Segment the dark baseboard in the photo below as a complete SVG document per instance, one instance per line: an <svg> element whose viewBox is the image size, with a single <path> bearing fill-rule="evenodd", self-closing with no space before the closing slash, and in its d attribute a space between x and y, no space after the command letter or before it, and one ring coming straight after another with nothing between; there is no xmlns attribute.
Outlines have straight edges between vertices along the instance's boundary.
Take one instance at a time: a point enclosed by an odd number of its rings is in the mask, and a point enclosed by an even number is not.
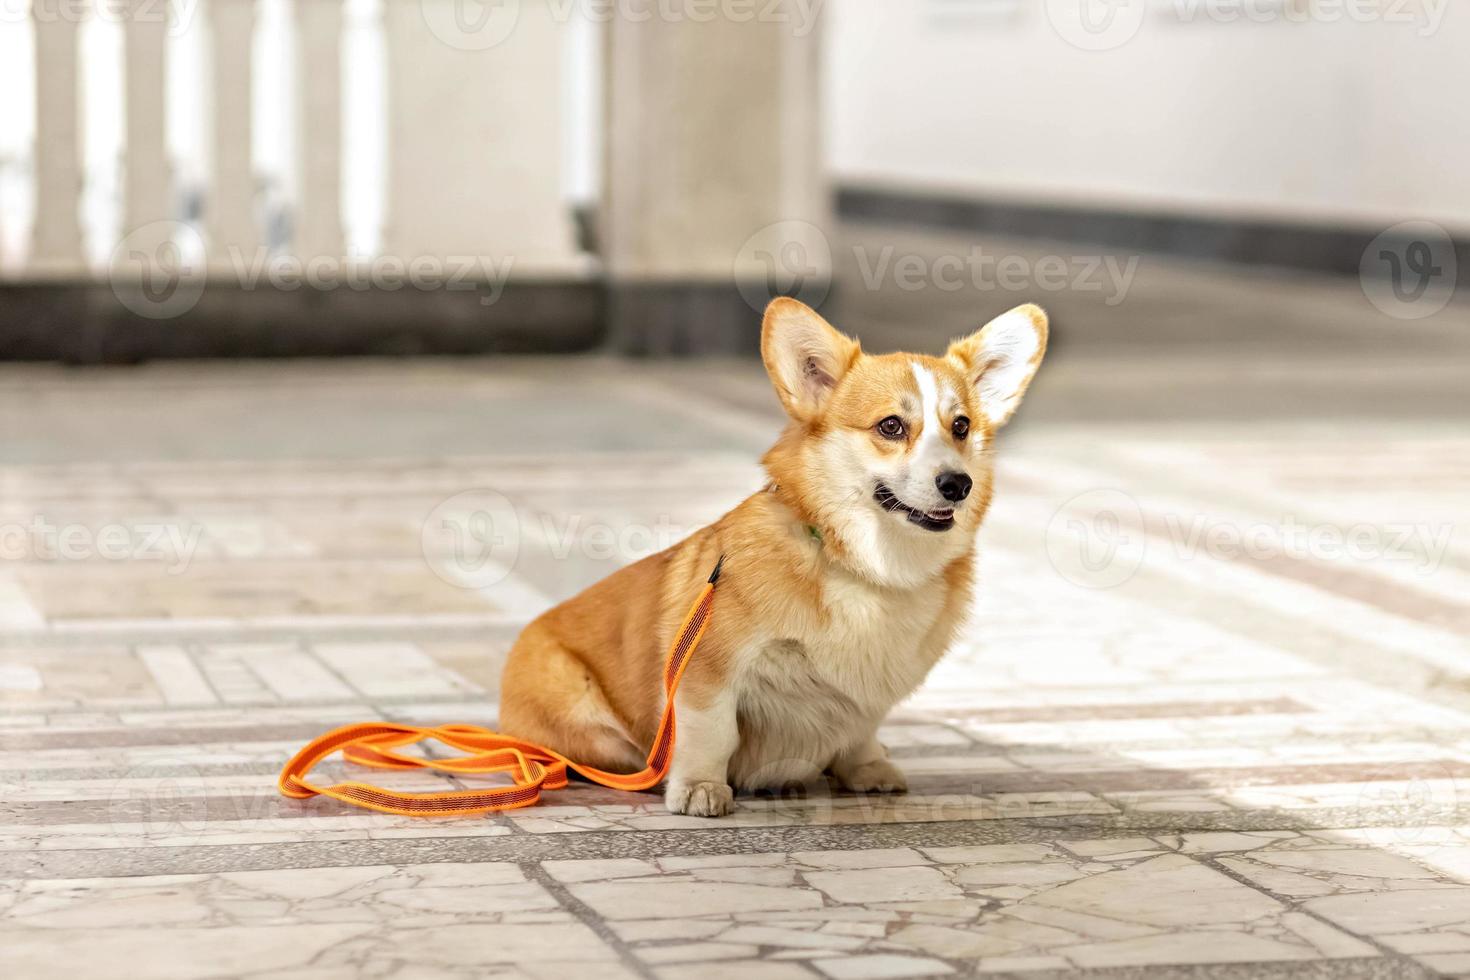
<svg viewBox="0 0 1470 980"><path fill-rule="evenodd" d="M128 363L167 358L348 356L513 353L563 353L596 349L606 339L605 287L593 281L508 282L492 301L490 290L350 289L317 290L307 287L290 289L208 285L187 308L165 319L141 314L147 303L125 303L107 282L0 283L0 360L57 361L82 364Z"/></svg>
<svg viewBox="0 0 1470 980"><path fill-rule="evenodd" d="M1357 276L1364 253L1384 228L1329 228L1264 221L1240 221L1182 215L1085 209L848 186L837 191L837 211L842 219L945 229L1023 239L1088 244L1120 251L1161 254L1254 266L1269 266ZM1455 239L1454 246L1460 268L1470 267L1470 239Z"/></svg>
<svg viewBox="0 0 1470 980"><path fill-rule="evenodd" d="M758 353L762 307L770 292L764 283L743 289L731 282L608 283L592 280L507 283L489 304L489 290L351 289L316 290L208 285L181 310L159 317L160 306L134 294L120 294L104 281L0 283L0 361L59 361L78 364L135 363L156 359L571 353L603 349L634 356L754 355ZM816 305L828 295L829 284L824 280L793 292Z"/></svg>
<svg viewBox="0 0 1470 980"><path fill-rule="evenodd" d="M762 313L768 298L778 293L767 282L737 284L728 280L721 282L666 282L646 281L614 282L608 286L608 344L614 352L635 356L692 356L725 355L748 356L758 354ZM819 306L830 290L829 280L804 282L799 288L782 291Z"/></svg>
<svg viewBox="0 0 1470 980"><path fill-rule="evenodd" d="M355 356L399 356L429 354L562 353L604 349L635 356L751 355L758 352L760 315L771 284L724 281L612 281L569 279L507 282L502 289L351 288L322 289L210 284L167 319L145 314L158 308L98 281L0 282L0 360L127 363L166 358ZM844 219L956 231L1233 263L1358 275L1362 257L1381 229L1322 228L1266 222L1044 206L850 186L837 191L837 212ZM820 308L834 285L824 278L787 291ZM1470 241L1452 242L1460 268L1470 268Z"/></svg>

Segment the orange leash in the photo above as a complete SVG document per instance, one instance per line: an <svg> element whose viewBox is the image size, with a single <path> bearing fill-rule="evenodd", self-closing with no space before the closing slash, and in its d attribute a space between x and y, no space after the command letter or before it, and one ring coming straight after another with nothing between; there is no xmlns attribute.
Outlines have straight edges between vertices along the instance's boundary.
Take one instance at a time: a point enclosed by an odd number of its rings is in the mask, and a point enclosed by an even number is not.
<svg viewBox="0 0 1470 980"><path fill-rule="evenodd" d="M637 792L657 786L667 774L675 742L674 695L685 670L706 629L723 560L722 556L672 642L664 672L666 703L645 770L630 774L611 773L579 764L547 748L469 724L422 727L387 722L346 725L322 735L301 749L283 768L278 785L282 795L299 800L321 795L380 812L411 816L453 816L518 808L536 804L543 789L552 790L568 786L568 768L592 781L614 789ZM308 782L306 777L320 761L340 750L348 761L371 767L398 770L422 768L453 774L509 774L514 784L483 789L416 793L392 791L357 781L322 787ZM420 758L394 750L431 738L467 754L445 759Z"/></svg>

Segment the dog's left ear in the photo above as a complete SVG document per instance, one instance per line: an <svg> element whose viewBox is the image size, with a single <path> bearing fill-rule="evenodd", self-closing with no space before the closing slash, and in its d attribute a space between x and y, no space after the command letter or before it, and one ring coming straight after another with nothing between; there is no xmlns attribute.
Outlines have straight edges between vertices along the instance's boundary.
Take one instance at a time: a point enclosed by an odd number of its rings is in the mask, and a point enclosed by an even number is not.
<svg viewBox="0 0 1470 980"><path fill-rule="evenodd" d="M1037 305L1026 304L1001 315L970 336L953 342L945 356L961 368L977 390L981 409L993 427L999 428L1012 416L1040 364L1046 349L1048 336L1048 317Z"/></svg>
<svg viewBox="0 0 1470 980"><path fill-rule="evenodd" d="M789 415L798 421L809 422L819 414L827 398L861 353L858 342L838 332L811 308L795 299L779 296L769 304L764 315L761 342L762 358L777 394Z"/></svg>

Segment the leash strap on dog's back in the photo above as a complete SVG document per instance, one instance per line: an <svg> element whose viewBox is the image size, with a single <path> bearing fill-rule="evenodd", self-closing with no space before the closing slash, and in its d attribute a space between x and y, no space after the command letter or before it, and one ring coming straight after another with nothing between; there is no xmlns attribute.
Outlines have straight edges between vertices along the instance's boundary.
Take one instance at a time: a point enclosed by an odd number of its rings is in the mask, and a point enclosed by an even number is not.
<svg viewBox="0 0 1470 980"><path fill-rule="evenodd" d="M676 734L674 696L684 672L707 628L723 560L722 556L673 640L664 671L665 706L645 770L630 774L610 773L580 764L549 749L469 724L422 727L384 722L347 725L322 735L301 749L283 768L278 785L282 795L301 800L321 795L373 810L407 816L453 816L524 807L538 802L542 790L561 789L568 784L567 769L604 786L627 791L642 791L658 785L666 776L672 757ZM514 784L474 790L414 793L393 791L357 781L319 787L306 780L311 770L325 758L340 750L348 761L371 767L398 770L425 768L451 774L508 774ZM405 754L396 750L432 738L466 754L438 760Z"/></svg>

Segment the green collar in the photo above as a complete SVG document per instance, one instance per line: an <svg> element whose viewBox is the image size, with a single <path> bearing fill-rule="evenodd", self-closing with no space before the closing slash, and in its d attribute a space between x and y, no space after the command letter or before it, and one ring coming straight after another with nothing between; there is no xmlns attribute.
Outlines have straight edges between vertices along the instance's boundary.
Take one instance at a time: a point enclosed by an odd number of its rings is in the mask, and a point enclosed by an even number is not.
<svg viewBox="0 0 1470 980"><path fill-rule="evenodd" d="M823 536L821 530L814 525L807 524L805 527L807 534L820 546L823 542ZM765 492L775 493L779 487L774 481L770 481L765 488Z"/></svg>

